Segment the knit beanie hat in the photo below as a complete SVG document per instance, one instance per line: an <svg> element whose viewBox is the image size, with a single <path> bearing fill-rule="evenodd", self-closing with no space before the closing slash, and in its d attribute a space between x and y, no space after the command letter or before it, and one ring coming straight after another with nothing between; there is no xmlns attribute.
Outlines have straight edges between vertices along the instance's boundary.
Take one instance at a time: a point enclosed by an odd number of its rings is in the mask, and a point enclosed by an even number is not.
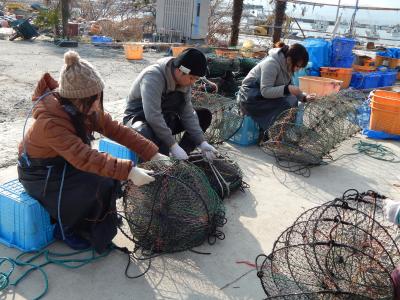
<svg viewBox="0 0 400 300"><path fill-rule="evenodd" d="M194 48L186 49L179 55L175 58L173 64L176 68L180 69L183 73L202 77L206 75L207 67L207 60L204 54L200 51Z"/></svg>
<svg viewBox="0 0 400 300"><path fill-rule="evenodd" d="M59 81L59 93L61 97L72 99L77 99L89 97L98 94L103 91L105 85L103 80L98 72L88 61L81 59L78 53L74 51L69 51L64 54L64 65L61 70Z"/></svg>

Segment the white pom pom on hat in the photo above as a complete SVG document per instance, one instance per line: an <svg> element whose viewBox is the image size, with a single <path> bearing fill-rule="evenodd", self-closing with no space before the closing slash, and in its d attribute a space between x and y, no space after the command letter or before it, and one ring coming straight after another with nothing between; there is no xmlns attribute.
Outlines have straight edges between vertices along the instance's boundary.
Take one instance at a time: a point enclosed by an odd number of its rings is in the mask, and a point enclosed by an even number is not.
<svg viewBox="0 0 400 300"><path fill-rule="evenodd" d="M75 51L70 50L64 54L64 63L68 66L70 66L79 62L80 58L79 54Z"/></svg>
<svg viewBox="0 0 400 300"><path fill-rule="evenodd" d="M59 93L61 97L72 99L79 99L88 97L99 94L103 91L105 85L103 80L95 67L85 60L81 58L77 52L70 50L64 54L64 65L61 70L59 80Z"/></svg>

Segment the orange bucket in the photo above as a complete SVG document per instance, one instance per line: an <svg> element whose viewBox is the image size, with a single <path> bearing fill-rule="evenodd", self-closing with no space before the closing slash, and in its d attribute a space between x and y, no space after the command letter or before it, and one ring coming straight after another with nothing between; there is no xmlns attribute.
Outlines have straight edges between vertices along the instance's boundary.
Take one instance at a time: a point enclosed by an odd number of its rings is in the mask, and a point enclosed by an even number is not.
<svg viewBox="0 0 400 300"><path fill-rule="evenodd" d="M187 46L173 46L175 47L171 47L173 56L176 57L181 53L188 48L190 47Z"/></svg>
<svg viewBox="0 0 400 300"><path fill-rule="evenodd" d="M343 81L328 78L309 76L299 77L299 88L304 92L308 94L314 93L318 96L322 96L329 95L334 93L338 93L343 82Z"/></svg>
<svg viewBox="0 0 400 300"><path fill-rule="evenodd" d="M400 135L400 93L396 92L380 90L377 90L371 93L371 112L370 127L372 130L383 131L392 134Z"/></svg>
<svg viewBox="0 0 400 300"><path fill-rule="evenodd" d="M320 70L321 73L321 77L334 79L339 80L343 82L341 88L345 89L349 87L351 81L352 75L352 68L341 68L321 67Z"/></svg>
<svg viewBox="0 0 400 300"><path fill-rule="evenodd" d="M139 60L143 59L143 47L142 45L128 44L128 43L123 45L126 59L131 60Z"/></svg>

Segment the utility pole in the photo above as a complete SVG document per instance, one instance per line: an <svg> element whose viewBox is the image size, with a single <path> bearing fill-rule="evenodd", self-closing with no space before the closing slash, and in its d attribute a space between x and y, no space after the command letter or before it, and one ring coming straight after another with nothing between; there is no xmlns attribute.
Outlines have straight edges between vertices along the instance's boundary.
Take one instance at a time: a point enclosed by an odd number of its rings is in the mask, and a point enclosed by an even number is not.
<svg viewBox="0 0 400 300"><path fill-rule="evenodd" d="M338 0L338 4L336 16L335 20L337 20L339 15L340 6L341 2L341 0Z"/></svg>

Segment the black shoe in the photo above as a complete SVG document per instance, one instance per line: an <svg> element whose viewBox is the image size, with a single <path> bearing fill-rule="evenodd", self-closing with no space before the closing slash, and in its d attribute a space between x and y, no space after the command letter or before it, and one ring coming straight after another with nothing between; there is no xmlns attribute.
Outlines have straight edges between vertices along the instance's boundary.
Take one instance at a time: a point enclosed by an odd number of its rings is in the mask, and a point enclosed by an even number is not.
<svg viewBox="0 0 400 300"><path fill-rule="evenodd" d="M74 250L84 250L90 248L91 246L90 242L76 234L69 228L65 226L64 227L63 226L65 239L63 240L63 239L60 227L58 223L57 223L54 229L54 238L58 240L63 241L71 248Z"/></svg>

